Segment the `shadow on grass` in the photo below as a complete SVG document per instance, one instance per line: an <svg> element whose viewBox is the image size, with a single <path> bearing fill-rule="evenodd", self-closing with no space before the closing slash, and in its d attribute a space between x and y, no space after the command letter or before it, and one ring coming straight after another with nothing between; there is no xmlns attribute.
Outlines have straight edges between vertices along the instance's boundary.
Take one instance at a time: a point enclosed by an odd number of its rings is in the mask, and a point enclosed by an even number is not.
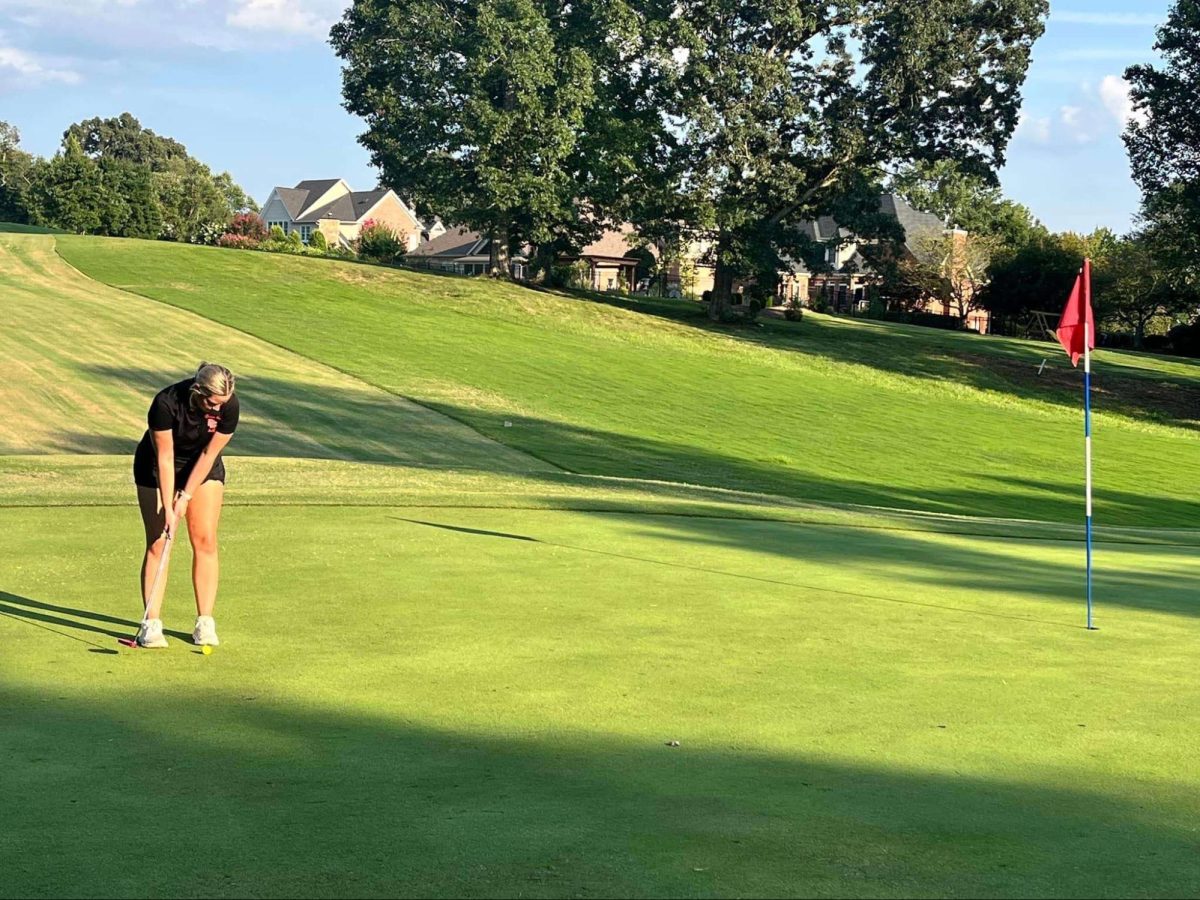
<svg viewBox="0 0 1200 900"><path fill-rule="evenodd" d="M97 634L119 639L131 637L138 629L141 620L119 618L94 611L56 605L31 599L0 590L0 613L12 619L25 622L36 627L51 625L86 633ZM191 641L191 634L164 629L164 634L182 640ZM83 640L77 636L51 628L45 628L73 640ZM120 630L102 627L103 624L122 626ZM70 616L78 618L64 618ZM83 619L91 621L77 621Z"/></svg>
<svg viewBox="0 0 1200 900"><path fill-rule="evenodd" d="M808 316L800 324L764 318L752 324L721 325L709 322L703 305L683 300L582 293L575 297L678 323L770 349L800 352L838 362L867 366L888 373L933 380L953 381L981 389L1054 404L1073 410L1082 409L1082 381L1079 371L1072 368L1057 344L1014 341L864 319ZM1111 353L1101 358L1093 374L1093 404L1098 411L1117 413L1142 420L1200 430L1200 363L1184 357L1166 357L1171 364L1196 367L1192 377L1144 370Z"/></svg>
<svg viewBox="0 0 1200 900"><path fill-rule="evenodd" d="M939 513L1074 523L1083 521L1080 485L967 472L982 487L890 486L886 482L822 477L745 456L733 456L691 445L682 445L526 416L510 416L438 403L435 407L453 418L467 421L488 436L583 473L613 477L657 479L763 493L819 502L920 510ZM1114 490L1100 485L1095 491L1096 515L1104 524L1194 528L1200 523L1200 503L1180 498ZM505 420L511 420L515 427L505 428Z"/></svg>
<svg viewBox="0 0 1200 900"><path fill-rule="evenodd" d="M499 472L525 471L537 463L519 458L518 452L484 439L463 424L434 411L377 389L358 390L239 372L238 392L246 409L260 420L260 427L239 427L230 455L274 456L483 469ZM147 408L157 391L186 377L187 373L129 367L91 365L82 368L90 375L143 392ZM55 439L55 452L131 453L142 435L126 437L65 433Z"/></svg>
<svg viewBox="0 0 1200 900"><path fill-rule="evenodd" d="M710 567L563 543L530 536L392 516L397 521L471 535L536 543L552 547L624 560L795 589L805 593L815 592L865 601L887 603L984 617L1030 622L1056 627L1086 630L1085 626L976 608L970 608L819 586L810 582L804 583ZM748 524L717 520L670 522L665 533L645 529L645 517L640 515L629 524L639 526L647 537L659 540L664 538L732 549L764 549L757 536L748 541L738 533L745 532ZM827 538L829 533L818 526L805 526L802 535L797 535L788 526L772 523L771 530L787 534L779 543L787 546L787 551L779 555L809 559L825 557L824 561L840 561L850 558L861 565L852 545L844 555L839 552L833 560L826 554L808 552L816 545L811 539L813 531ZM874 534L871 543L910 543L916 548L917 542L888 535ZM966 586L996 589L1001 585L981 580ZM881 551L880 556L899 556L903 551L896 548ZM722 541L713 537L718 531L725 537ZM844 534L839 536L839 545L846 540ZM904 554L904 559L912 559L911 554Z"/></svg>
<svg viewBox="0 0 1200 900"><path fill-rule="evenodd" d="M785 756L716 746L662 723L661 737L642 742L551 730L518 739L444 731L404 722L403 702L371 715L298 708L259 700L256 685L230 689L231 675L215 676L217 685L187 697L147 683L134 712L125 702L90 696L86 705L10 689L0 690L0 719L19 726L5 729L5 895L33 897L102 893L108 896L673 896L1185 896L1200 882L1192 794L1181 785L1126 784L1119 777L1104 785L1040 784L958 775L954 734L920 721L931 747L926 771L890 770L885 747L877 765L845 763L806 753L802 723L794 754ZM131 864L131 848L143 847L149 834L163 859L156 865ZM1062 724L1064 742L1078 739L1073 718Z"/></svg>

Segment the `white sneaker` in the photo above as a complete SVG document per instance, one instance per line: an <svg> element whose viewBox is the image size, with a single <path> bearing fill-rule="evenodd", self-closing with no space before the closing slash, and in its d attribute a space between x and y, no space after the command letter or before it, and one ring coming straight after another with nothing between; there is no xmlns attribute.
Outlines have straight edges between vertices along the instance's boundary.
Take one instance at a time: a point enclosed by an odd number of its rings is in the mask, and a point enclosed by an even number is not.
<svg viewBox="0 0 1200 900"><path fill-rule="evenodd" d="M144 648L160 649L168 647L168 643L164 635L161 619L148 619L140 627L136 637L137 644Z"/></svg>
<svg viewBox="0 0 1200 900"><path fill-rule="evenodd" d="M200 646L208 645L217 646L220 644L215 628L215 622L212 616L198 616L195 625L193 632L193 641L195 645Z"/></svg>

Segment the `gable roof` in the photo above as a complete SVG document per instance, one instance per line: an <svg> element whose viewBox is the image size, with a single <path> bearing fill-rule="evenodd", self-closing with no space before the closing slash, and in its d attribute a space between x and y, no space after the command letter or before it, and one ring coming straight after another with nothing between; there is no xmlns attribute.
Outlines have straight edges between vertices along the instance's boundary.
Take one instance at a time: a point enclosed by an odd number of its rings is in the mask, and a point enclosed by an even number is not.
<svg viewBox="0 0 1200 900"><path fill-rule="evenodd" d="M305 180L298 183L294 189L305 191L314 201L318 199L325 193L339 183L342 179L327 179L323 180Z"/></svg>
<svg viewBox="0 0 1200 900"><path fill-rule="evenodd" d="M316 221L323 218L334 218L344 222L355 222L389 193L388 189L364 192L352 192L340 196L326 204L306 212L303 221L307 223Z"/></svg>
<svg viewBox="0 0 1200 900"><path fill-rule="evenodd" d="M879 203L880 211L886 215L897 220L904 230L905 236L904 244L911 250L913 240L924 234L933 233L940 234L945 231L945 225L938 216L915 209L902 197L894 193L880 194ZM839 225L832 216L822 216L817 219L799 223L797 227L801 233L811 240L823 243L854 236L849 229Z"/></svg>
<svg viewBox="0 0 1200 900"><path fill-rule="evenodd" d="M307 201L308 191L292 188L276 187L275 192L291 218L295 220L302 213Z"/></svg>
<svg viewBox="0 0 1200 900"><path fill-rule="evenodd" d="M890 193L880 196L880 207L882 212L897 219L905 231L905 242L910 243L911 239L922 233L933 231L940 234L947 228L940 218L934 214L917 210L899 195Z"/></svg>
<svg viewBox="0 0 1200 900"><path fill-rule="evenodd" d="M475 255L474 251L483 240L479 232L456 226L435 238L426 241L416 248L410 255L454 258Z"/></svg>
<svg viewBox="0 0 1200 900"><path fill-rule="evenodd" d="M625 226L620 229L608 229L595 241L583 248L579 253L579 257L599 257L609 259L620 259L631 258L634 250L629 241L633 234L633 226Z"/></svg>

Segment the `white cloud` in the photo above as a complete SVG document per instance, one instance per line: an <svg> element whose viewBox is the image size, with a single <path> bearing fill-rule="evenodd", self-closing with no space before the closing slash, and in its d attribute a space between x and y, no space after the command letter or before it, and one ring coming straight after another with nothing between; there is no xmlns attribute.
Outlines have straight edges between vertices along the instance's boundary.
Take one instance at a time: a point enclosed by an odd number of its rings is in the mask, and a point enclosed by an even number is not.
<svg viewBox="0 0 1200 900"><path fill-rule="evenodd" d="M1052 11L1050 18L1054 22L1102 26L1133 27L1158 25L1162 21L1163 17L1157 14L1145 13L1123 12Z"/></svg>
<svg viewBox="0 0 1200 900"><path fill-rule="evenodd" d="M79 73L69 68L63 68L59 63L13 47L0 44L0 89L19 87L31 87L49 83L77 84L81 79Z"/></svg>
<svg viewBox="0 0 1200 900"><path fill-rule="evenodd" d="M1128 82L1116 75L1107 75L1100 81L1099 92L1100 99L1105 108L1124 129L1132 120L1141 126L1147 123L1147 117L1145 111L1136 108L1130 95L1130 86Z"/></svg>
<svg viewBox="0 0 1200 900"><path fill-rule="evenodd" d="M1048 144L1051 136L1051 121L1049 117L1035 117L1022 113L1019 118L1017 127L1014 133L1014 138L1022 138L1036 144Z"/></svg>
<svg viewBox="0 0 1200 900"><path fill-rule="evenodd" d="M267 31L309 36L324 39L340 14L340 3L320 2L293 0L237 0L236 8L227 14L226 23L234 27L248 30Z"/></svg>

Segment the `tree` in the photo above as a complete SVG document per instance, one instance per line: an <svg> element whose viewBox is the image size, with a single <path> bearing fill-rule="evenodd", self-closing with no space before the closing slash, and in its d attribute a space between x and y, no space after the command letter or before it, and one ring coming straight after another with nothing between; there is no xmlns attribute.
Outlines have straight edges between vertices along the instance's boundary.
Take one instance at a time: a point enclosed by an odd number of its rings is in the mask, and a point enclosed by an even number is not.
<svg viewBox="0 0 1200 900"><path fill-rule="evenodd" d="M695 238L712 242L715 284L710 317L723 318L735 278L779 269L781 251L801 252L792 223L829 213L860 236L877 236L896 231L879 215L877 195L884 169L904 160L954 159L965 172L981 175L999 168L1016 121L1032 43L1042 33L1046 0L931 0L919 4L904 0L779 0L750 4L737 0L681 0L671 6L678 65L667 110L678 138L672 153L680 176L682 217Z"/></svg>
<svg viewBox="0 0 1200 900"><path fill-rule="evenodd" d="M1200 284L1200 102L1200 3L1195 0L1177 0L1164 25L1158 29L1155 48L1164 60L1161 68L1146 64L1129 67L1125 73L1135 110L1124 136L1134 178L1143 192L1143 213L1147 224L1158 232L1158 264L1166 268L1174 280L1188 284Z"/></svg>
<svg viewBox="0 0 1200 900"><path fill-rule="evenodd" d="M661 121L646 85L653 74L643 66L646 29L636 6L597 0L472 0L447 4L438 0L398 0L392 3L357 0L331 32L332 46L345 63L342 80L346 109L366 120L367 130L360 138L388 185L413 200L419 212L476 228L491 238L493 272L507 272L507 254L531 242L543 257L586 243L628 210L629 200L647 170L642 157L659 143L643 123ZM551 271L546 258L537 267Z"/></svg>
<svg viewBox="0 0 1200 900"><path fill-rule="evenodd" d="M981 292L988 279L988 271L998 246L998 239L988 235L952 230L947 232L923 234L912 239L913 253L900 261L898 268L909 290L907 296L915 295L920 299L934 298L941 301L947 313L965 321L973 310L981 308L983 300Z"/></svg>
<svg viewBox="0 0 1200 900"><path fill-rule="evenodd" d="M996 238L995 251L1013 250L1029 242L1035 234L1047 232L1027 207L1004 198L994 179L964 171L958 163L950 158L930 161L920 161L903 166L891 179L891 187L917 209L937 214L949 226L956 226L972 234Z"/></svg>
<svg viewBox="0 0 1200 900"><path fill-rule="evenodd" d="M1194 315L1200 307L1200 299L1194 289L1181 288L1163 268L1157 264L1152 240L1141 234L1118 241L1102 264L1102 279L1093 284L1097 317L1103 323L1133 332L1135 348L1142 349L1148 325L1156 319L1164 319L1164 331L1186 314Z"/></svg>
<svg viewBox="0 0 1200 900"><path fill-rule="evenodd" d="M1093 282L1094 290L1103 290L1105 275L1104 263L1119 239L1109 230L1101 228L1088 235L1069 233L1035 235L1028 243L1014 251L996 256L988 269L986 281L979 294L979 305L993 314L993 330L1004 331L1005 324L1020 321L1033 312L1058 313L1064 304L1085 257L1091 258L1095 264Z"/></svg>
<svg viewBox="0 0 1200 900"><path fill-rule="evenodd" d="M163 224L162 235L167 238L179 241L203 242L206 236L211 234L214 239L222 233L231 218L231 212L226 199L205 167L192 167L181 173L171 172L155 173L154 178Z"/></svg>
<svg viewBox="0 0 1200 900"><path fill-rule="evenodd" d="M23 223L28 221L28 193L35 161L33 156L20 149L20 134L17 128L0 120L0 220Z"/></svg>
<svg viewBox="0 0 1200 900"><path fill-rule="evenodd" d="M64 143L72 136L77 140L83 152L94 160L115 159L138 165L146 165L154 172L183 171L190 159L185 147L173 139L157 135L151 130L142 127L139 121L128 112L112 118L92 118L69 126L64 135Z"/></svg>
<svg viewBox="0 0 1200 900"><path fill-rule="evenodd" d="M82 152L78 141L72 136L67 141L63 150L51 160L35 168L29 195L31 217L37 224L79 233L106 233L111 224L124 218L120 198L113 194L105 184L99 166Z"/></svg>
<svg viewBox="0 0 1200 900"><path fill-rule="evenodd" d="M110 218L102 224L103 233L115 236L148 239L157 238L161 232L162 220L156 191L149 167L115 159L104 159L99 166L102 183L114 199Z"/></svg>
<svg viewBox="0 0 1200 900"><path fill-rule="evenodd" d="M162 222L161 235L175 240L207 243L219 236L232 216L240 211L257 210L256 204L234 181L229 172L214 176L207 166L190 156L184 144L143 127L135 117L127 112L113 118L92 118L69 126L64 135L64 145L73 138L86 155L100 163L121 163L145 169L151 173L159 216ZM132 207L132 198L125 199Z"/></svg>

